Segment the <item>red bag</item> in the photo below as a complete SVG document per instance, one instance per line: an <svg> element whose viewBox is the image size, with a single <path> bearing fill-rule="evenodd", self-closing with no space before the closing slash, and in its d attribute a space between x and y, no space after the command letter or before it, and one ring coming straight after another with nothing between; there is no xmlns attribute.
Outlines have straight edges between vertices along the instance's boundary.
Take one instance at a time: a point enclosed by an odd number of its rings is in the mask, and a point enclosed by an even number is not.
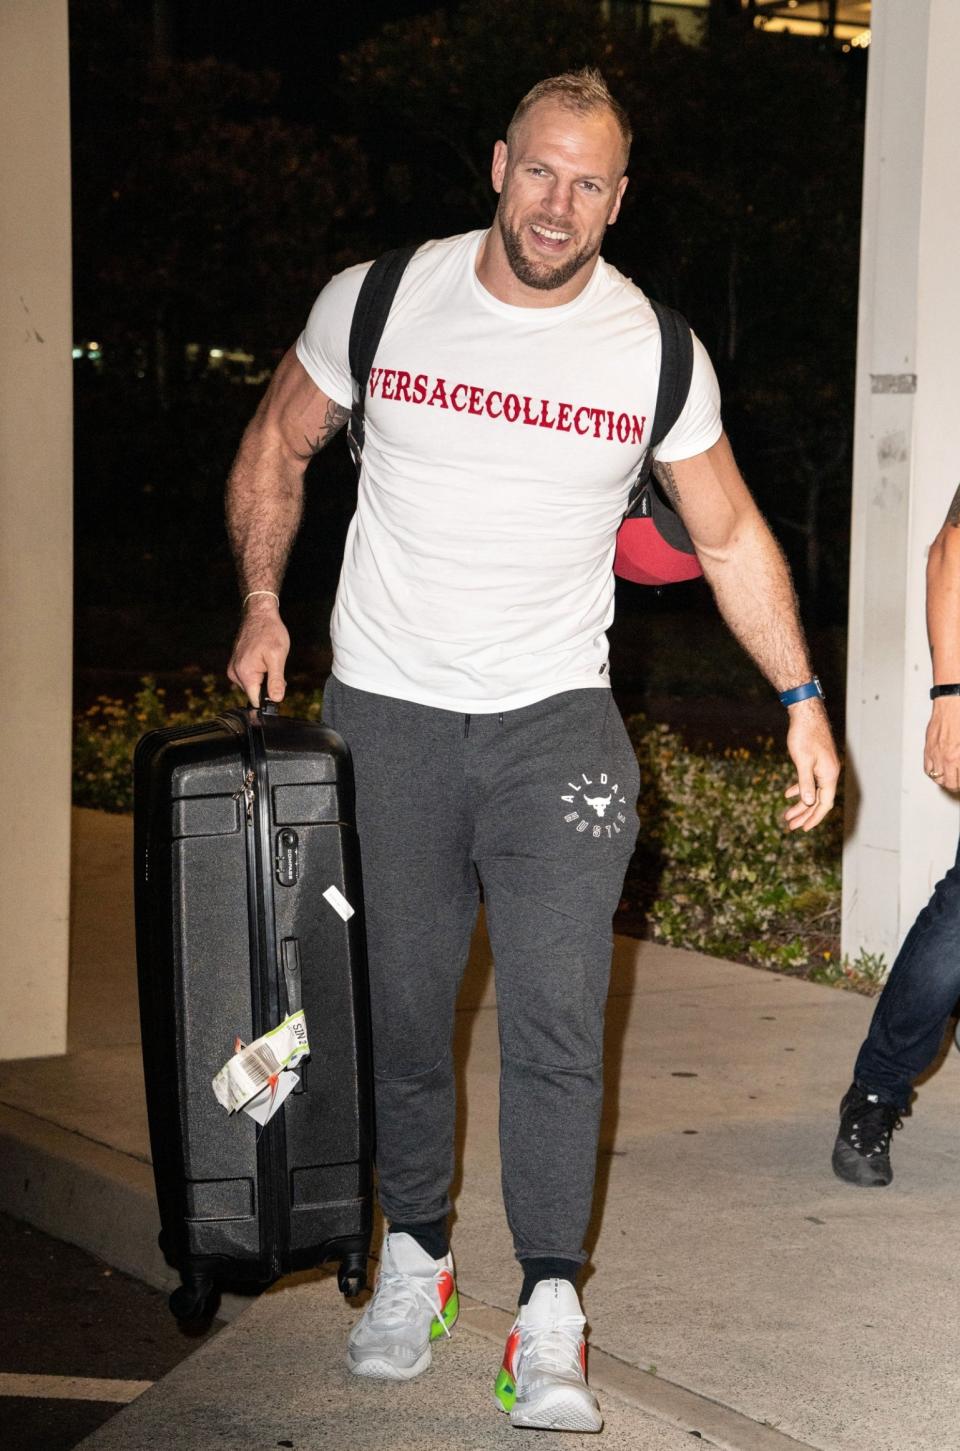
<svg viewBox="0 0 960 1451"><path fill-rule="evenodd" d="M693 353L692 338L687 322L674 310L650 299L661 330L661 361L657 399L649 446L629 498L627 510L618 532L614 568L616 575L635 583L656 587L699 577L703 573L692 542L678 514L659 491L652 470L655 450L673 427L686 403L692 372Z"/></svg>
<svg viewBox="0 0 960 1451"><path fill-rule="evenodd" d="M614 570L618 576L642 585L657 586L694 579L702 576L702 570L693 545L680 518L659 492L651 477L643 486L641 494L618 530Z"/></svg>

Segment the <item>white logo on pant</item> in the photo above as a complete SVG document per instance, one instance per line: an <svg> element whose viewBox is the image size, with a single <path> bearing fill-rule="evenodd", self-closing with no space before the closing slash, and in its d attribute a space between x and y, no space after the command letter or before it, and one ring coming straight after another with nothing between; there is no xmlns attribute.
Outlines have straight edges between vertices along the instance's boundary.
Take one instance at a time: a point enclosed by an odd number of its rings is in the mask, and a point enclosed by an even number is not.
<svg viewBox="0 0 960 1451"><path fill-rule="evenodd" d="M627 820L625 812L616 808L626 806L626 798L620 794L619 783L610 783L608 773L601 771L595 781L582 772L580 782L568 782L569 793L561 794L561 801L575 809L578 804L590 812L573 809L564 814L564 821L574 826L577 833L589 832L594 840L605 836L609 839L620 834ZM587 795L587 789L597 786L602 791L606 788L605 794ZM606 821L607 809L611 809L611 819Z"/></svg>

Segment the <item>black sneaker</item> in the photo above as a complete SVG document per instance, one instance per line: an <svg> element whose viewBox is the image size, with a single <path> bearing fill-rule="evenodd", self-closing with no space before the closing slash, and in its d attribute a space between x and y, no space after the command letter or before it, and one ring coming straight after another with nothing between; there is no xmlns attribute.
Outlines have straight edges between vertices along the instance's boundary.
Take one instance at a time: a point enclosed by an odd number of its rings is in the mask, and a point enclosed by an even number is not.
<svg viewBox="0 0 960 1451"><path fill-rule="evenodd" d="M892 1132L902 1127L901 1110L853 1083L840 1103L840 1127L833 1151L832 1166L836 1175L847 1182L863 1187L887 1186L893 1177L889 1154Z"/></svg>

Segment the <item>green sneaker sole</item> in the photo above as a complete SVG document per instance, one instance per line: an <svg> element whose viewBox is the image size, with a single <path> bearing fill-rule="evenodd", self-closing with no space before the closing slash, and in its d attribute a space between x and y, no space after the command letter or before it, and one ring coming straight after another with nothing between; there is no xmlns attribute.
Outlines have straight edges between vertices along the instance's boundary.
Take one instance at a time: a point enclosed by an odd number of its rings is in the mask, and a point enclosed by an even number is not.
<svg viewBox="0 0 960 1451"><path fill-rule="evenodd" d="M457 1320L459 1312L459 1300L457 1291L454 1291L443 1310L440 1316L434 1318L430 1332L430 1341L436 1340L450 1330Z"/></svg>
<svg viewBox="0 0 960 1451"><path fill-rule="evenodd" d="M516 1398L516 1382L505 1369L501 1368L497 1376L494 1386L494 1394L502 1410L509 1413L513 1408Z"/></svg>

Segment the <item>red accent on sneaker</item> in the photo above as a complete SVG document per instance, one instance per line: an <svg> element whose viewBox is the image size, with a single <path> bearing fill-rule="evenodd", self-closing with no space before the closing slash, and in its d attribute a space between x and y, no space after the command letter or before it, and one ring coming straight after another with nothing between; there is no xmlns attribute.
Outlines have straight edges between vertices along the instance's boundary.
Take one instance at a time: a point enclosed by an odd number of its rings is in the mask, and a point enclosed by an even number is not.
<svg viewBox="0 0 960 1451"><path fill-rule="evenodd" d="M502 1363L502 1367L511 1377L515 1379L515 1362L521 1340L521 1330L517 1327L512 1330L507 1340Z"/></svg>
<svg viewBox="0 0 960 1451"><path fill-rule="evenodd" d="M441 1313L445 1308L455 1290L455 1283L453 1275L448 1270L442 1270L437 1277L437 1289L439 1300Z"/></svg>

